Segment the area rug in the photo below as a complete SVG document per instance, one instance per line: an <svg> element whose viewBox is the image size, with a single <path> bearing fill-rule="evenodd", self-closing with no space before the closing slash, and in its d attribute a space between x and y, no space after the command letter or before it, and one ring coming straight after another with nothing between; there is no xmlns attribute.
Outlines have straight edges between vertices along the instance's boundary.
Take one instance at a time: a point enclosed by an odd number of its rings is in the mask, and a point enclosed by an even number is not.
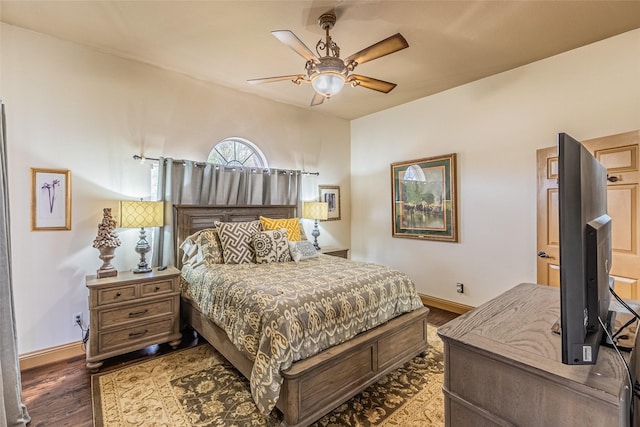
<svg viewBox="0 0 640 427"><path fill-rule="evenodd" d="M276 409L268 416L261 416L252 400L248 381L208 344L174 352L110 372L94 374L92 378L92 390L94 425L98 427L151 426L184 427L227 426L280 426L282 415ZM443 387L443 345L436 333L436 327L430 325L427 332L430 349L426 355L416 357L314 423L313 427L346 426L444 426Z"/></svg>

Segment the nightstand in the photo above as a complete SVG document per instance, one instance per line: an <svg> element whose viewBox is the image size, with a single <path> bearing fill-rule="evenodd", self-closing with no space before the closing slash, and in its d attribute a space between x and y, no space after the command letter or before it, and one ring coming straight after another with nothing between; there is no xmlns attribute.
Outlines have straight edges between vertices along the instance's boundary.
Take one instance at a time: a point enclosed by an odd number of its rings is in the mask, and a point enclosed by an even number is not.
<svg viewBox="0 0 640 427"><path fill-rule="evenodd" d="M179 281L180 271L173 267L169 267L161 272L154 268L152 272L139 274L128 271L119 272L115 277L97 279L95 275L87 276L86 285L89 290L89 301L90 319L89 342L86 359L86 367L93 372L97 372L107 358L144 348L150 345L168 342L174 349L181 343L180 322L180 296Z"/></svg>
<svg viewBox="0 0 640 427"><path fill-rule="evenodd" d="M341 257L347 259L348 257L348 253L349 249L328 247L326 248L321 248L320 252L323 254L339 257Z"/></svg>

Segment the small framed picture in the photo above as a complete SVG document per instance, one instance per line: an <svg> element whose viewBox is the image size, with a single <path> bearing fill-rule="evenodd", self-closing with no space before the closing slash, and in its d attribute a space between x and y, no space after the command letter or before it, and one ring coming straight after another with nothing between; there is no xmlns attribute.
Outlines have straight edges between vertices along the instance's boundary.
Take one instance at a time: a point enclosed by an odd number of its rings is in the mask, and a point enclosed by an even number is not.
<svg viewBox="0 0 640 427"><path fill-rule="evenodd" d="M32 197L31 202L31 230L36 231L59 230L71 230L71 178L69 170L47 169L31 168Z"/></svg>
<svg viewBox="0 0 640 427"><path fill-rule="evenodd" d="M392 237L458 242L458 226L456 168L456 153L445 155L395 163L391 163L392 215Z"/></svg>
<svg viewBox="0 0 640 427"><path fill-rule="evenodd" d="M328 203L328 217L327 221L336 220L341 220L340 199L340 186L319 185L319 201Z"/></svg>

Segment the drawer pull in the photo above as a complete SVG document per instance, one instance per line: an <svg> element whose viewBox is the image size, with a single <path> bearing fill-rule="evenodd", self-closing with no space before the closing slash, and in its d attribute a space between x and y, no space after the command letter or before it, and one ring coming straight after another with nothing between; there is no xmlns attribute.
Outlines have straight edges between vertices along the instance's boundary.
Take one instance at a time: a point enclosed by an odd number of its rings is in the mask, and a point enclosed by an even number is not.
<svg viewBox="0 0 640 427"><path fill-rule="evenodd" d="M159 291L161 288L158 286L155 287L155 292Z"/></svg>
<svg viewBox="0 0 640 427"><path fill-rule="evenodd" d="M144 336L148 331L149 330L145 330L140 332L135 332L129 333L129 338L131 339L136 338L142 336Z"/></svg>
<svg viewBox="0 0 640 427"><path fill-rule="evenodd" d="M128 316L131 317L135 317L143 315L147 313L148 311L148 309L144 309L146 310L143 310L135 312L130 312Z"/></svg>
<svg viewBox="0 0 640 427"><path fill-rule="evenodd" d="M121 293L119 292L116 293L116 298L121 296Z"/></svg>

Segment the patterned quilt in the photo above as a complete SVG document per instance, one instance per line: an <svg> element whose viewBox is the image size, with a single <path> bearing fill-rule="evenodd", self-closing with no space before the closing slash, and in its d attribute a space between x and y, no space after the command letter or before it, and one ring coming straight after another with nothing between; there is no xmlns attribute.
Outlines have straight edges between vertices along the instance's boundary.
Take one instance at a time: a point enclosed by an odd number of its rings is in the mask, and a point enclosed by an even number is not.
<svg viewBox="0 0 640 427"><path fill-rule="evenodd" d="M323 255L299 262L200 266L194 268L185 264L182 271L181 285L183 297L192 300L207 317L224 330L235 346L254 362L250 380L253 398L262 414L268 414L276 404L283 379L280 372L289 368L293 362L306 358L352 338L359 333L375 327L399 315L421 307L422 303L411 280L404 274L385 266L348 260L332 256Z"/></svg>

